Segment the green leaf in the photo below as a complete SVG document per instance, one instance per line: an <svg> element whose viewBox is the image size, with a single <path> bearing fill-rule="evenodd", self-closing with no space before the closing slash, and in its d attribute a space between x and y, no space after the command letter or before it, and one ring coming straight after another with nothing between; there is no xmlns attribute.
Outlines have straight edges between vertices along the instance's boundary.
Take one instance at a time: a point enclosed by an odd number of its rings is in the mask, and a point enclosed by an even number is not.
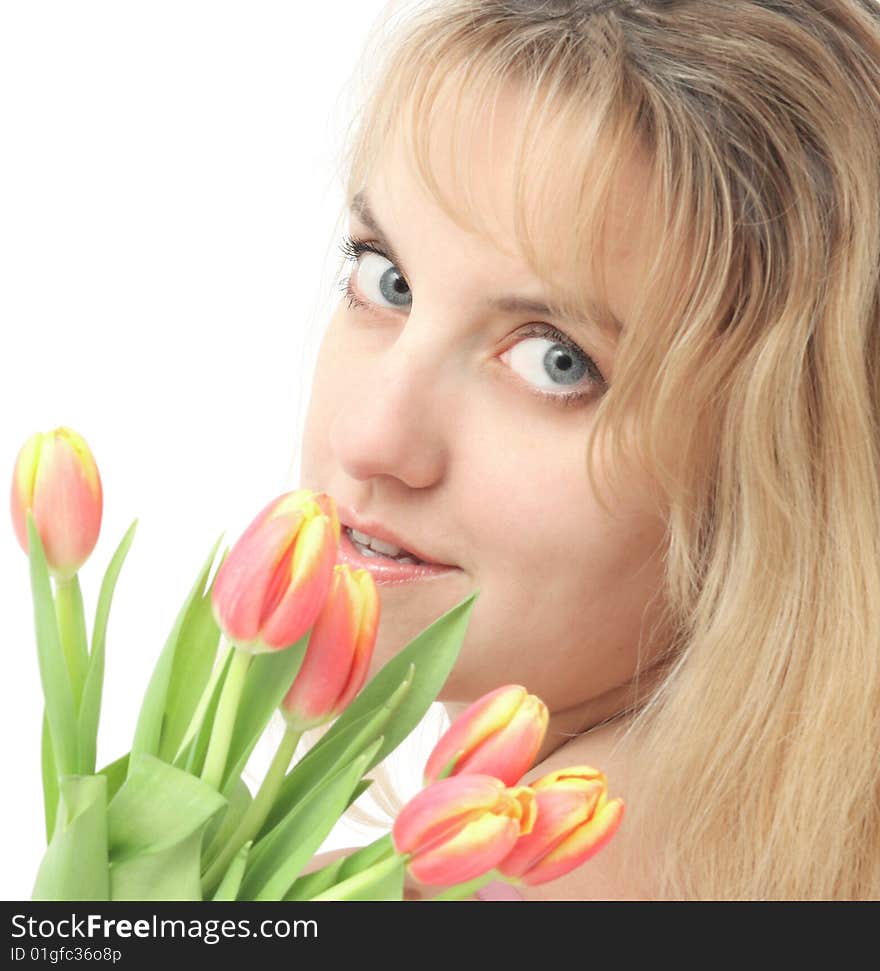
<svg viewBox="0 0 880 971"><path fill-rule="evenodd" d="M125 754L100 770L100 774L107 778L107 794L108 804L113 798L124 783L128 772L129 754Z"/></svg>
<svg viewBox="0 0 880 971"><path fill-rule="evenodd" d="M30 510L27 514L29 560L39 668L56 767L59 775L75 775L77 768L77 742L74 698L57 624L55 607L44 550Z"/></svg>
<svg viewBox="0 0 880 971"><path fill-rule="evenodd" d="M194 603L203 593L208 575L222 538L221 534L203 565L195 582L177 616L175 623L167 639L150 681L141 707L131 751L133 765L136 757L143 754L156 755L160 748L162 727L169 685L174 663L174 657L189 615Z"/></svg>
<svg viewBox="0 0 880 971"><path fill-rule="evenodd" d="M340 870L340 879L344 879L354 875L369 867L385 857L395 852L391 834L388 833L342 860L342 866Z"/></svg>
<svg viewBox="0 0 880 971"><path fill-rule="evenodd" d="M44 708L42 724L41 747L41 763L46 834L47 845L51 840L55 825L58 799L59 795L57 770L55 764L50 729L47 715Z"/></svg>
<svg viewBox="0 0 880 971"><path fill-rule="evenodd" d="M217 854L217 850L224 846L238 825L253 800L249 789L242 779L238 779L228 795L229 801L226 811L213 818L206 828L204 845L208 848L204 851L202 870L206 870Z"/></svg>
<svg viewBox="0 0 880 971"><path fill-rule="evenodd" d="M111 864L110 875L112 900L201 900L201 847L205 824L226 805L226 800L201 780L150 755L140 755L132 759L132 767L125 781L110 803L108 811L108 838Z"/></svg>
<svg viewBox="0 0 880 971"><path fill-rule="evenodd" d="M174 761L175 766L183 768L193 775L200 776L203 768L221 695L236 649L231 647L218 663L219 667L219 674L214 684L213 691L195 736Z"/></svg>
<svg viewBox="0 0 880 971"><path fill-rule="evenodd" d="M165 708L166 715L162 730L162 736L159 755L165 761L172 762L183 739L200 699L202 693L210 678L218 648L221 632L214 618L211 603L212 584L193 604L186 617L179 641L185 647L175 652ZM223 554L217 569L219 570L228 552L228 548Z"/></svg>
<svg viewBox="0 0 880 971"><path fill-rule="evenodd" d="M340 858L313 872L299 877L284 897L285 901L308 900L346 879L372 866L380 860L394 852L390 834L386 834L370 844L359 849L348 856Z"/></svg>
<svg viewBox="0 0 880 971"><path fill-rule="evenodd" d="M252 849L240 894L241 899L282 900L294 881L331 831L370 760L382 744L381 737L363 754L331 775L318 787L310 791L276 827Z"/></svg>
<svg viewBox="0 0 880 971"><path fill-rule="evenodd" d="M91 648L78 716L78 753L81 772L90 774L95 772L97 740L104 677L106 634L111 603L120 571L130 548L138 521L135 519L117 548L104 575L98 600L93 628Z"/></svg>
<svg viewBox="0 0 880 971"><path fill-rule="evenodd" d="M405 863L402 857L394 855L370 868L347 879L320 893L311 899L316 901L329 900L368 900L401 901L403 897L405 870Z"/></svg>
<svg viewBox="0 0 880 971"><path fill-rule="evenodd" d="M231 653L235 648L224 639L223 643L218 650L211 671L196 705L189 723L178 746L174 757L166 760L176 765L186 765L188 752L194 739L202 728L216 691L218 680L225 679L227 672L227 663Z"/></svg>
<svg viewBox="0 0 880 971"><path fill-rule="evenodd" d="M316 753L333 741L335 733L344 731L348 726L388 698L406 677L411 664L416 666L412 684L384 735L384 744L365 771L369 770L388 756L422 719L442 688L458 656L466 631L473 605L480 591L476 590L444 614L412 640L408 646L389 661L365 687L313 749Z"/></svg>
<svg viewBox="0 0 880 971"><path fill-rule="evenodd" d="M345 808L347 809L369 788L372 783L372 780L364 779L357 785L351 795Z"/></svg>
<svg viewBox="0 0 880 971"><path fill-rule="evenodd" d="M186 901L201 900L200 875L200 852L202 831L201 826L181 841L158 852L138 854L118 863L112 863L110 871L111 894L112 900L165 901Z"/></svg>
<svg viewBox="0 0 880 971"><path fill-rule="evenodd" d="M111 859L114 867L123 860L144 853L154 854L180 843L195 832L199 832L208 820L225 806L226 800L207 784L185 772L148 755L133 757L127 779L110 803L108 810L108 836Z"/></svg>
<svg viewBox="0 0 880 971"><path fill-rule="evenodd" d="M227 786L233 785L243 772L249 757L270 719L288 691L298 672L305 654L310 634L310 630L296 643L286 649L258 654L253 658L246 676L227 757L226 768L220 788L225 794Z"/></svg>
<svg viewBox="0 0 880 971"><path fill-rule="evenodd" d="M63 776L59 783L59 802L56 828L39 869L33 893L33 900L107 900L110 896L108 869L108 842L106 778L102 776Z"/></svg>
<svg viewBox="0 0 880 971"><path fill-rule="evenodd" d="M235 900L240 887L252 841L248 841L241 847L232 861L212 900L219 901Z"/></svg>
<svg viewBox="0 0 880 971"><path fill-rule="evenodd" d="M286 776L267 819L259 835L267 832L312 788L337 766L348 763L378 737L400 705L411 687L415 667L411 666L405 679L383 703L339 731L330 730L333 734L328 744L311 748Z"/></svg>
<svg viewBox="0 0 880 971"><path fill-rule="evenodd" d="M297 878L284 896L284 901L293 901L310 900L316 895L333 886L341 880L340 874L341 866L344 861L339 859L317 870Z"/></svg>

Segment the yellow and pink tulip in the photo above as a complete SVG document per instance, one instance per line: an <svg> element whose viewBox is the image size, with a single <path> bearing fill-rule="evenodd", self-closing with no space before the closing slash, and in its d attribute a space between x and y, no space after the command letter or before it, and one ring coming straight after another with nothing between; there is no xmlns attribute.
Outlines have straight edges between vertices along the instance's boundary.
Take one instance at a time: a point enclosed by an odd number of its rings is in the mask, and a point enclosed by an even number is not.
<svg viewBox="0 0 880 971"><path fill-rule="evenodd" d="M103 507L102 485L95 459L84 439L72 429L63 426L46 433L36 433L23 445L17 456L13 475L10 503L14 531L22 549L28 553L26 514L30 510L45 553L49 572L59 581L68 581L75 575L94 550L100 531Z"/></svg>
<svg viewBox="0 0 880 971"><path fill-rule="evenodd" d="M548 773L529 787L534 794L537 808L537 819L531 831L520 837L512 850L497 866L497 870L513 883L536 885L554 880L581 865L607 844L617 831L623 815L624 805L622 799L607 800L607 781L604 774L588 766L577 766Z"/></svg>
<svg viewBox="0 0 880 971"><path fill-rule="evenodd" d="M402 808L392 828L392 841L397 852L406 855L409 872L416 880L429 885L449 886L473 879L492 869L511 852L518 839L530 832L535 821L536 806L534 793L527 787L507 787L497 778L480 774L463 774L437 781L422 790Z"/></svg>
<svg viewBox="0 0 880 971"><path fill-rule="evenodd" d="M227 638L239 648L253 654L285 649L299 640L313 624L322 606L331 582L340 536L340 527L335 502L328 494L302 489L287 493L271 501L255 518L234 546L218 571L212 591L212 607L215 619Z"/></svg>
<svg viewBox="0 0 880 971"><path fill-rule="evenodd" d="M435 746L426 763L424 781L426 785L436 780L451 760L455 760L450 776L466 773L475 773L494 776L508 785L515 785L531 766L542 744L548 724L548 711L543 702L520 685L506 685L488 693L469 706L451 725Z"/></svg>
<svg viewBox="0 0 880 971"><path fill-rule="evenodd" d="M347 564L336 564L325 602L313 626L305 656L295 679L280 708L289 728L298 732L305 731L337 716L359 692L366 678L375 645L380 615L380 602L375 581L369 571L362 569L352 570Z"/></svg>

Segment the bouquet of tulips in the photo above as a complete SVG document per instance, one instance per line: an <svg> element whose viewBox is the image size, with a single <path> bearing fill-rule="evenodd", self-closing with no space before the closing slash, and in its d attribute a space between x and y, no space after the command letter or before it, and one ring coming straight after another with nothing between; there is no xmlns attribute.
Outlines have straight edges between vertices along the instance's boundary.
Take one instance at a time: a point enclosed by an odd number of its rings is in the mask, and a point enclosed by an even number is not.
<svg viewBox="0 0 880 971"><path fill-rule="evenodd" d="M29 560L40 676L44 695L42 770L47 846L33 889L34 900L401 900L405 875L437 889L439 899L464 899L491 879L534 885L554 879L582 863L613 836L623 811L621 799L608 800L605 776L586 765L551 774L528 786L518 784L542 746L548 715L544 704L517 684L501 687L475 702L443 735L425 765L423 789L403 808L388 835L318 870L303 872L341 815L371 783L364 777L412 731L435 699L456 660L478 590L434 621L365 685L380 618L380 599L371 573L336 562L341 529L332 496L300 489L267 503L230 551L224 549L211 582L207 583L221 540L207 556L172 626L143 697L130 751L96 772L96 752L110 603L138 521L128 529L105 571L89 639L77 573L95 547L102 519L103 487L93 455L81 436L65 427L32 436L19 451L13 475L11 509L16 535ZM287 728L262 783L252 794L241 775L254 748L277 708ZM331 721L331 727L301 759L293 760L302 732Z"/></svg>

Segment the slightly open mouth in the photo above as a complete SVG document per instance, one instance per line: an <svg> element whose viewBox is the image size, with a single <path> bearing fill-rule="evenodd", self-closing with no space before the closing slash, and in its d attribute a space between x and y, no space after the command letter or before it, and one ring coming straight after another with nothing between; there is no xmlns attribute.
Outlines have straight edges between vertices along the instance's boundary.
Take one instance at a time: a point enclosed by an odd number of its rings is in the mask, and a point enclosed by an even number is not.
<svg viewBox="0 0 880 971"><path fill-rule="evenodd" d="M351 527L343 526L344 530L350 541L357 551L362 555L369 558L384 559L391 560L398 563L415 565L426 564L427 561L422 560L405 550L401 550L400 554L392 554L379 551L367 546L362 543L352 535Z"/></svg>

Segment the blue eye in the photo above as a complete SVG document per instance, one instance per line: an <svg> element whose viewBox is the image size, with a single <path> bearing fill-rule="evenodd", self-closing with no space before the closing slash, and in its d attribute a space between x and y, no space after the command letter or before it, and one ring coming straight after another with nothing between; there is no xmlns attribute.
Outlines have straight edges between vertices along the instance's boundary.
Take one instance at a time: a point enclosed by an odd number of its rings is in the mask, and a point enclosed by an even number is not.
<svg viewBox="0 0 880 971"><path fill-rule="evenodd" d="M573 405L592 398L606 390L607 384L595 361L564 334L548 323L529 324L519 341L500 355L500 359L526 371L525 381L540 385L529 390L537 396L563 406ZM352 274L343 280L341 286L351 308L369 311L380 309L405 309L413 303L411 290L397 267L377 245L346 235L340 245L345 258L356 263L358 287L368 299L361 299L352 286ZM578 390L564 391L551 389L577 385Z"/></svg>
<svg viewBox="0 0 880 971"><path fill-rule="evenodd" d="M357 263L357 280L359 288L369 300L381 307L385 301L387 309L399 309L408 307L412 301L412 295L408 285L399 270L384 254L371 244L348 237L343 242L342 247L344 255Z"/></svg>
<svg viewBox="0 0 880 971"><path fill-rule="evenodd" d="M603 390L606 384L602 375L592 358L555 328L547 324L530 324L520 340L501 355L501 359L512 366L531 384L537 385L533 393L566 405L588 398ZM577 385L578 390L564 391L564 387Z"/></svg>

